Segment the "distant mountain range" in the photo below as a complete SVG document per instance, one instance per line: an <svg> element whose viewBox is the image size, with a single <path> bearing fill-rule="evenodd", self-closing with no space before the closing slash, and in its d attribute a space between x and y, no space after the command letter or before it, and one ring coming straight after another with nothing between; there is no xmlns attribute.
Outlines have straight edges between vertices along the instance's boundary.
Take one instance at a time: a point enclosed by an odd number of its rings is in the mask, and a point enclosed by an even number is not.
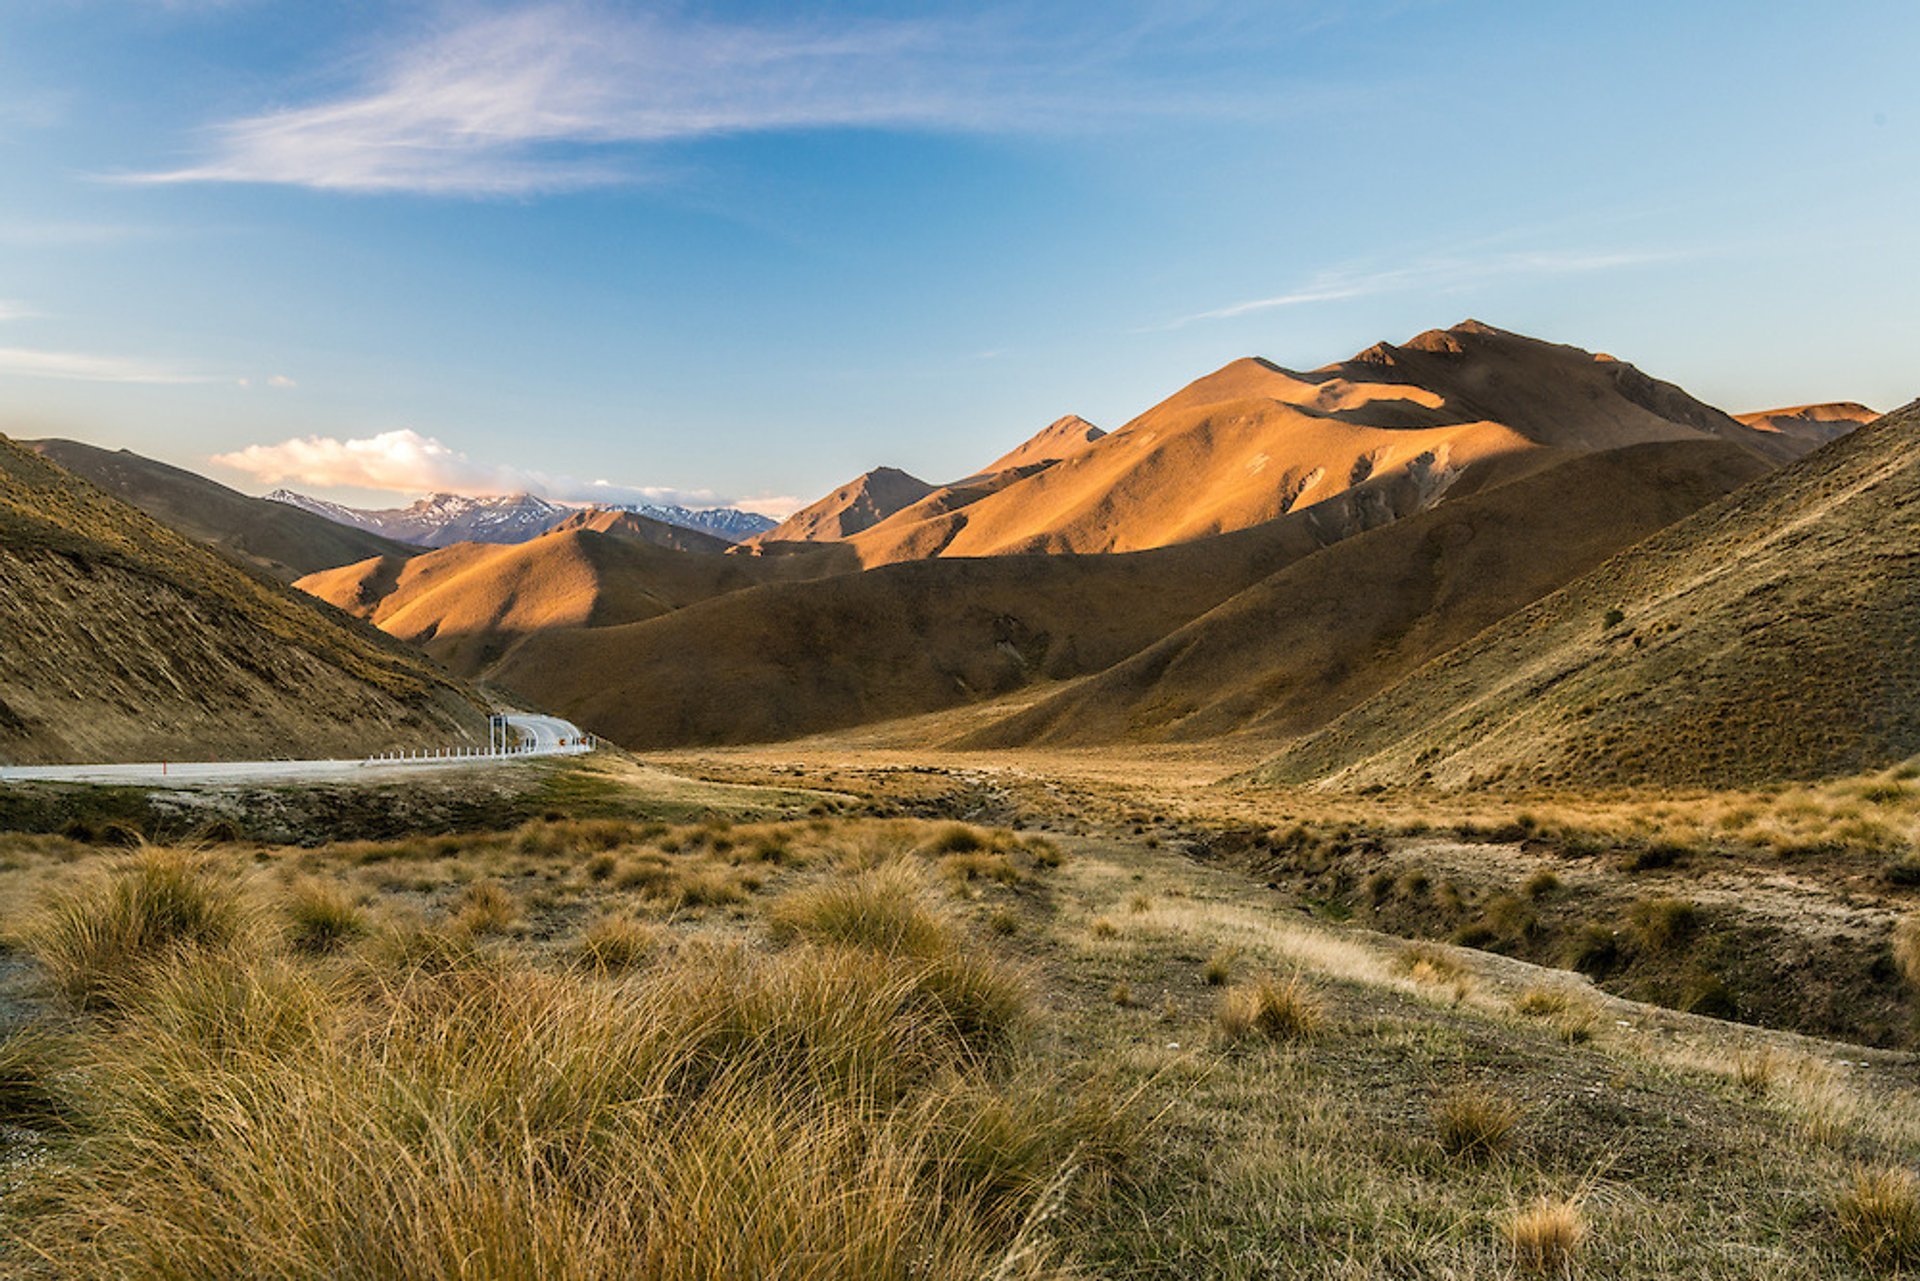
<svg viewBox="0 0 1920 1281"><path fill-rule="evenodd" d="M558 504L526 492L490 498L438 492L400 509L359 509L282 489L267 495L267 500L297 508L345 526L413 545L437 548L463 542L515 544L531 540L565 522L583 508ZM626 512L736 542L773 528L775 522L763 516L731 508L697 510L674 504L593 504L590 509Z"/></svg>

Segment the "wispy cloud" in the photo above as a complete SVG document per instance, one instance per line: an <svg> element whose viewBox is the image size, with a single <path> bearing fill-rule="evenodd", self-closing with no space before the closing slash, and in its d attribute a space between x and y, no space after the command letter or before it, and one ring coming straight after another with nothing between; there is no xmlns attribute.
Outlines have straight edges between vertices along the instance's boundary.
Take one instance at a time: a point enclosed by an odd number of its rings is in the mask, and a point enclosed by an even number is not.
<svg viewBox="0 0 1920 1281"><path fill-rule="evenodd" d="M726 499L710 491L613 484L605 480L584 481L516 467L479 462L435 439L408 428L360 438L312 436L289 439L275 444L258 444L213 457L210 461L266 485L298 484L323 489L363 489L411 495L445 491L480 496L529 492L558 502L614 504L631 503L674 503L693 507L738 506L745 510L787 514L801 505L790 496Z"/></svg>
<svg viewBox="0 0 1920 1281"><path fill-rule="evenodd" d="M645 169L637 147L734 134L824 128L1046 129L1128 114L1216 108L1238 89L1190 73L1121 74L1144 56L1118 10L1096 40L1082 33L1020 28L1013 19L867 19L835 23L701 21L672 12L620 13L585 3L556 3L456 21L376 60L355 86L325 101L264 112L215 126L205 158L179 168L137 175L134 181L274 183L340 191L494 195L568 189L634 179Z"/></svg>
<svg viewBox="0 0 1920 1281"><path fill-rule="evenodd" d="M0 299L0 322L36 317L39 313L23 303L14 300Z"/></svg>
<svg viewBox="0 0 1920 1281"><path fill-rule="evenodd" d="M90 382L163 385L207 383L221 381L220 377L199 372L170 362L97 354L0 347L0 375Z"/></svg>
<svg viewBox="0 0 1920 1281"><path fill-rule="evenodd" d="M1521 251L1478 256L1444 256L1424 258L1400 267L1366 270L1339 270L1320 273L1291 290L1184 316L1163 324L1148 327L1141 332L1167 331L1198 323L1227 320L1267 311L1397 292L1458 290L1509 278L1589 273L1669 261L1685 256L1674 252Z"/></svg>

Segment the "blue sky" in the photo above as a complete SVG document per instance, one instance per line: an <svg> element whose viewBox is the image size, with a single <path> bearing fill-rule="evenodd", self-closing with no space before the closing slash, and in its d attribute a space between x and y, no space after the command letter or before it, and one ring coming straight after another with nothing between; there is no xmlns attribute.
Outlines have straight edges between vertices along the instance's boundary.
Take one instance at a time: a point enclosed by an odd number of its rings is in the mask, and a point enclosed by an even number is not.
<svg viewBox="0 0 1920 1281"><path fill-rule="evenodd" d="M1615 354L1731 410L1845 397L1888 408L1919 394L1920 200L1920 5L1897 3L1210 2L1017 5L491 3L256 0L8 0L0 10L0 430L124 445L258 491L280 483L356 500L536 483L565 498L610 485L778 509L883 462L938 480L964 474L1067 411L1112 428L1196 376L1246 353L1305 368L1467 317Z"/></svg>

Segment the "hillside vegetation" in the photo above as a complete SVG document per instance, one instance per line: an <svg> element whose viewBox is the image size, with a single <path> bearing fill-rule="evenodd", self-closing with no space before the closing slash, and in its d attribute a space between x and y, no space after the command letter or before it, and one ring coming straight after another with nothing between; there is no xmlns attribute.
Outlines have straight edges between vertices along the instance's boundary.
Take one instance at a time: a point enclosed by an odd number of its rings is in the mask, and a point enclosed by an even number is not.
<svg viewBox="0 0 1920 1281"><path fill-rule="evenodd" d="M1656 535L1436 660L1280 755L1256 775L1270 781L1327 779L1341 785L1420 781L1451 787L1489 782L1738 784L1839 775L1885 766L1920 752L1920 573L1911 544L1920 512L1920 404L1892 413Z"/></svg>
<svg viewBox="0 0 1920 1281"><path fill-rule="evenodd" d="M246 495L198 475L123 450L111 451L73 441L51 439L21 442L76 475L150 515L160 523L201 542L210 543L289 582L305 574L378 556L406 557L416 553L416 548L284 504Z"/></svg>
<svg viewBox="0 0 1920 1281"><path fill-rule="evenodd" d="M1318 727L1394 680L1608 557L1768 470L1765 462L1732 444L1704 440L1654 443L1583 456L1342 541L1263 580L1127 659L959 742L975 748L1137 741L1200 741L1224 735L1292 736Z"/></svg>
<svg viewBox="0 0 1920 1281"><path fill-rule="evenodd" d="M0 438L0 699L0 758L15 762L145 760L359 753L402 744L483 739L485 711L469 692L403 646L315 604L187 538L7 439Z"/></svg>

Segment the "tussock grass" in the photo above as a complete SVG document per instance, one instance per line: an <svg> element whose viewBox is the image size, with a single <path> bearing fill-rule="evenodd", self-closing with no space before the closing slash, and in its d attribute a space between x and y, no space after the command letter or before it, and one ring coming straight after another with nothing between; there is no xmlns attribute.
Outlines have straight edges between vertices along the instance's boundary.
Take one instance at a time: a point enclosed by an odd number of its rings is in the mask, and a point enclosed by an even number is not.
<svg viewBox="0 0 1920 1281"><path fill-rule="evenodd" d="M1217 1014L1218 1027L1227 1040L1236 1041L1256 1037L1274 1041L1298 1039L1312 1035L1325 1023L1325 1008L1301 976L1295 973L1284 979L1267 975L1229 991L1221 1001Z"/></svg>
<svg viewBox="0 0 1920 1281"><path fill-rule="evenodd" d="M1513 1248L1515 1264L1521 1271L1534 1274L1566 1274L1571 1272L1578 1252L1587 1235L1585 1216L1575 1198L1543 1197L1513 1215L1507 1225L1507 1236Z"/></svg>
<svg viewBox="0 0 1920 1281"><path fill-rule="evenodd" d="M26 943L67 998L81 1008L106 1008L116 1003L118 990L136 979L140 970L182 949L226 947L238 939L249 922L238 885L199 855L158 847L145 847L52 896L26 926Z"/></svg>
<svg viewBox="0 0 1920 1281"><path fill-rule="evenodd" d="M1894 925L1891 937L1891 950L1896 965L1903 978L1912 986L1920 989L1920 913L1910 913L1899 918Z"/></svg>
<svg viewBox="0 0 1920 1281"><path fill-rule="evenodd" d="M621 973L638 968L653 958L666 943L665 933L659 926L637 920L630 916L610 912L601 915L584 928L573 942L572 953L583 966L601 973Z"/></svg>
<svg viewBox="0 0 1920 1281"><path fill-rule="evenodd" d="M87 1043L84 1157L48 1178L30 1242L63 1275L206 1275L796 1277L984 1277L1019 1246L1039 1274L1046 1258L1029 1226L1039 1204L1085 1169L1111 1137L1047 1086L1011 1080L1014 1018L982 1018L984 988L1011 994L1019 984L979 953L930 961L900 949L798 939L778 954L691 947L630 980L534 968L500 950L450 952L437 967L369 967L351 982L295 960L239 950L183 950L151 963L128 989L114 1032Z"/></svg>
<svg viewBox="0 0 1920 1281"><path fill-rule="evenodd" d="M959 885L979 880L987 880L1004 885L1018 884L1023 878L1019 870L1006 854L981 851L945 854L938 859L936 866L942 876Z"/></svg>
<svg viewBox="0 0 1920 1281"><path fill-rule="evenodd" d="M1904 1167L1888 1166L1857 1170L1835 1198L1836 1227L1842 1241L1864 1265L1874 1270L1897 1272L1920 1263L1920 1178Z"/></svg>
<svg viewBox="0 0 1920 1281"><path fill-rule="evenodd" d="M490 879L475 882L464 889L455 901L451 920L454 927L471 935L500 934L511 928L519 918L520 908L512 894L498 882Z"/></svg>
<svg viewBox="0 0 1920 1281"><path fill-rule="evenodd" d="M1239 956L1238 949L1230 948L1221 948L1215 950L1207 959L1203 973L1205 983L1212 987L1221 987L1226 985L1230 979L1234 965Z"/></svg>
<svg viewBox="0 0 1920 1281"><path fill-rule="evenodd" d="M296 882L287 894L285 908L288 942L298 950L315 953L332 951L367 932L366 915L346 887L336 882L309 877Z"/></svg>
<svg viewBox="0 0 1920 1281"><path fill-rule="evenodd" d="M1485 1089L1462 1087L1447 1092L1434 1105L1433 1116L1436 1138L1443 1152L1452 1157L1469 1161L1487 1161L1504 1154L1511 1146L1520 1117L1518 1108L1510 1101Z"/></svg>
<svg viewBox="0 0 1920 1281"><path fill-rule="evenodd" d="M1633 928L1643 945L1655 952L1668 952L1676 949L1686 942L1700 926L1699 907L1689 900L1674 898L1654 898L1633 904L1629 914Z"/></svg>
<svg viewBox="0 0 1920 1281"><path fill-rule="evenodd" d="M40 1024L25 1024L0 1033L0 1123L42 1125L57 1119L61 1108L52 1082L64 1058L65 1041Z"/></svg>
<svg viewBox="0 0 1920 1281"><path fill-rule="evenodd" d="M1756 1098L1763 1097L1772 1091L1781 1070L1780 1057L1769 1048L1763 1047L1739 1054L1734 1061L1734 1079L1744 1092Z"/></svg>
<svg viewBox="0 0 1920 1281"><path fill-rule="evenodd" d="M950 944L950 925L928 900L925 875L916 864L898 859L852 875L830 879L788 893L772 904L767 917L777 940L804 937L814 941L847 944L892 953L928 956L944 952Z"/></svg>

